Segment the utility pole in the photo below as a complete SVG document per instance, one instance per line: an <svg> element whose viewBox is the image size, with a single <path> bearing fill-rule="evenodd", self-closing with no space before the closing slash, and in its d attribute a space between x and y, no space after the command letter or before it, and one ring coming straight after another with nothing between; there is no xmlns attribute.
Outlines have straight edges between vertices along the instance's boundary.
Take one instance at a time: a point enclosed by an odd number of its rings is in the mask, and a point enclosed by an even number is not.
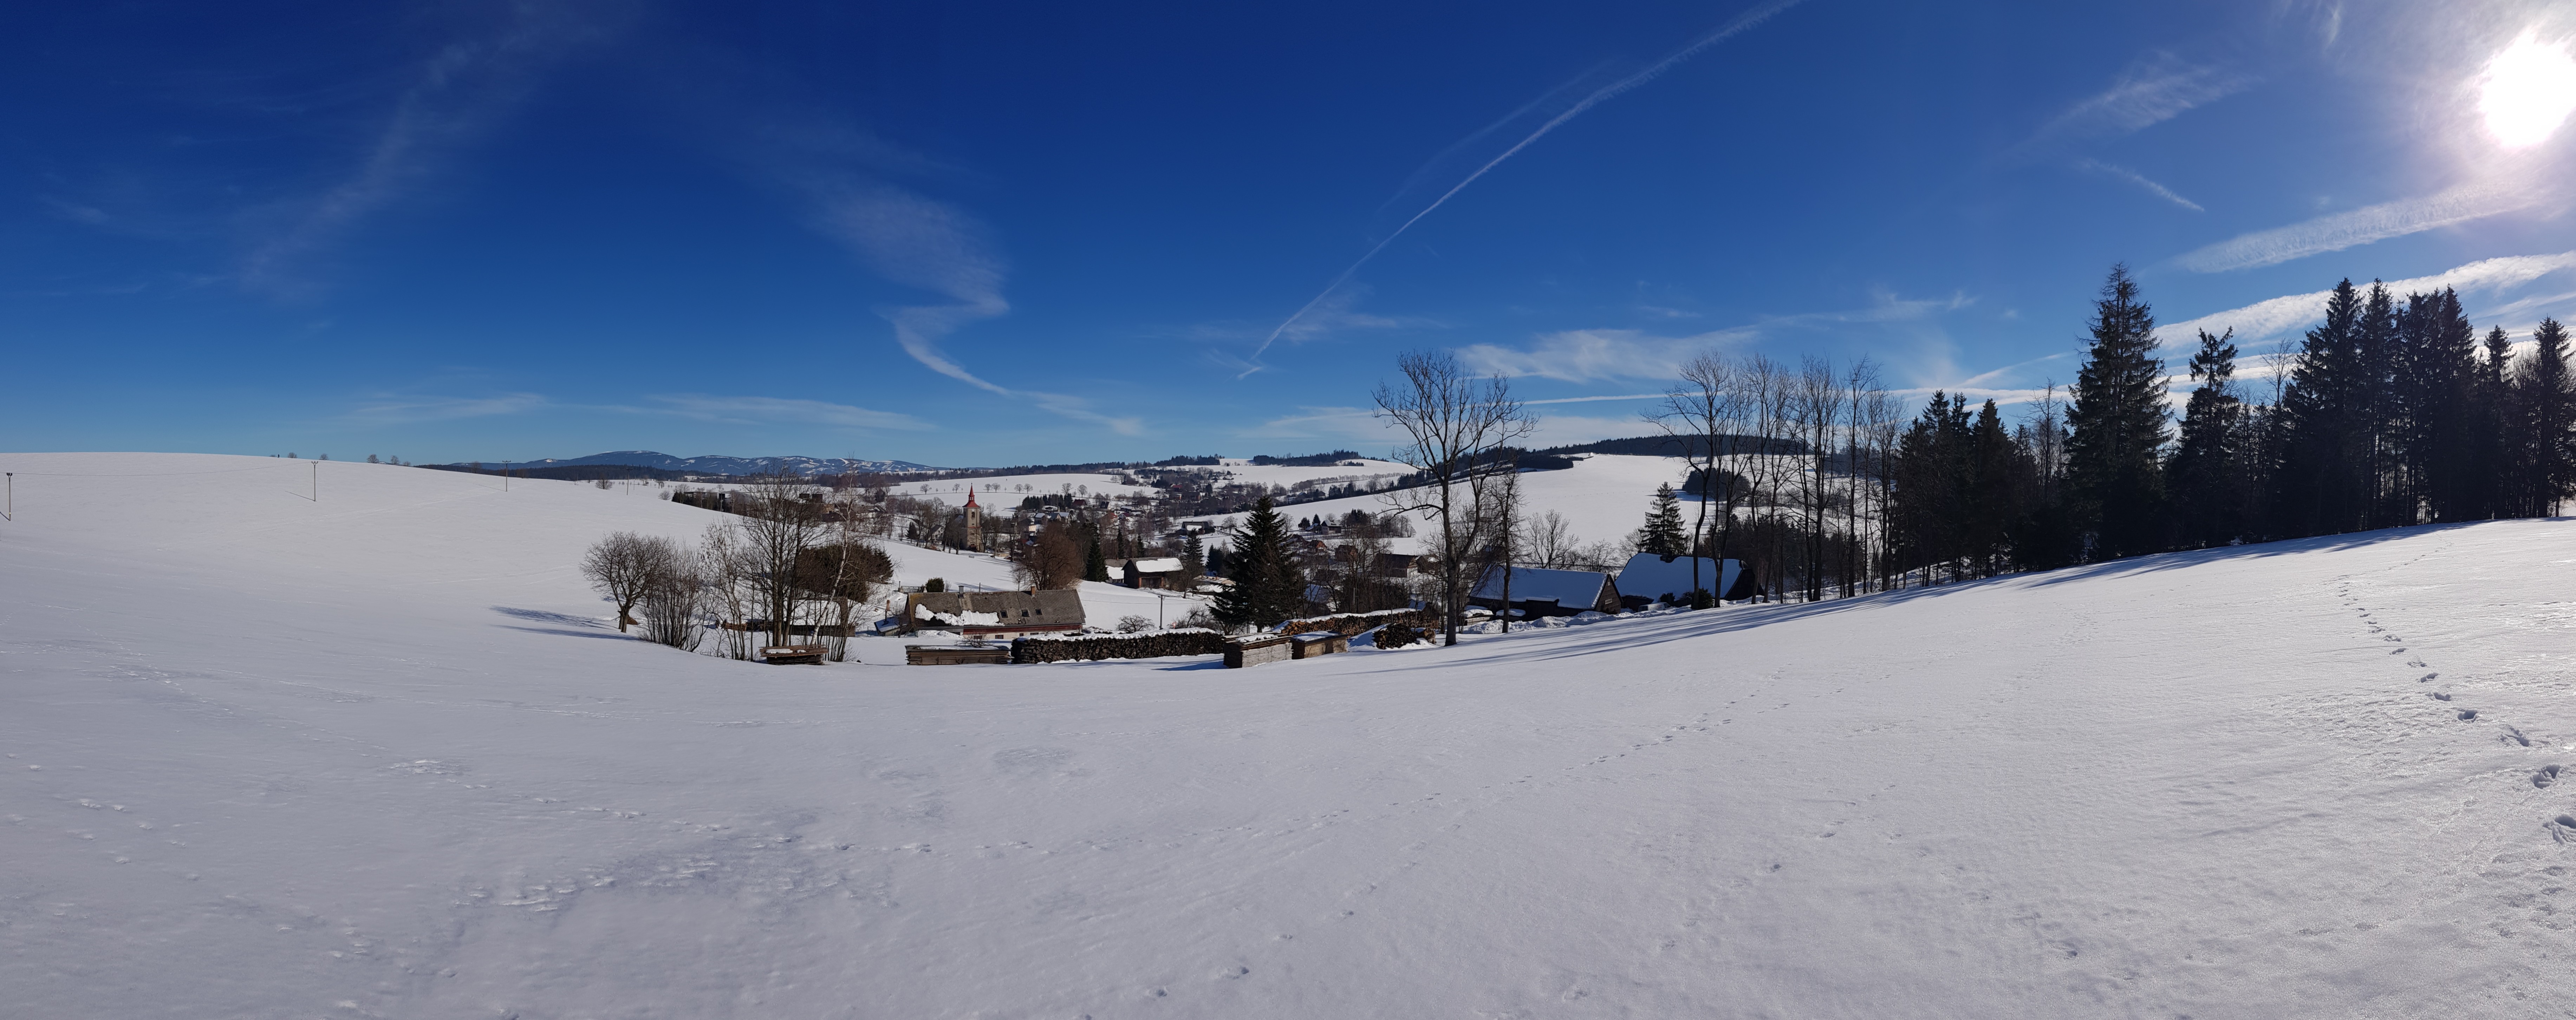
<svg viewBox="0 0 2576 1020"><path fill-rule="evenodd" d="M5 472L5 479L0 479L0 483L5 483L6 489L5 500L5 508L0 508L0 519L14 521L14 472Z"/></svg>
<svg viewBox="0 0 2576 1020"><path fill-rule="evenodd" d="M512 462L505 460L505 469L504 474L505 488L505 492L509 491L509 481L511 470L511 464Z"/></svg>
<svg viewBox="0 0 2576 1020"><path fill-rule="evenodd" d="M311 469L311 501L318 503L318 461L309 462Z"/></svg>

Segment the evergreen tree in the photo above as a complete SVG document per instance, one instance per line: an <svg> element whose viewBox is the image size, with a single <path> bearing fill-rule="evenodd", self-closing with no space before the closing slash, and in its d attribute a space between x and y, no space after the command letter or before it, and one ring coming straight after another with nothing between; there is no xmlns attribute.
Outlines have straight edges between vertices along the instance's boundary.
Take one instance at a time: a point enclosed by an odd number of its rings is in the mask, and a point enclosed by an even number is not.
<svg viewBox="0 0 2576 1020"><path fill-rule="evenodd" d="M2475 519L2477 479L2469 473L2475 457L2475 432L2479 425L2474 392L2477 337L2451 288L2437 294L2410 294L2399 322L2401 353L2394 376L2402 423L2399 457L2402 475L2401 524L2423 517L2443 521Z"/></svg>
<svg viewBox="0 0 2576 1020"><path fill-rule="evenodd" d="M1276 512L1273 500L1265 494L1230 538L1232 552L1228 558L1235 584L1216 598L1212 615L1229 626L1268 627L1297 616L1305 606L1306 581L1288 542L1288 522Z"/></svg>
<svg viewBox="0 0 2576 1020"><path fill-rule="evenodd" d="M1682 555L1685 551L1687 540L1676 493L1668 482L1658 487L1644 524L1634 536L1639 551L1664 556Z"/></svg>
<svg viewBox="0 0 2576 1020"><path fill-rule="evenodd" d="M1185 535L1180 552L1182 560L1194 569L1199 568L1207 562L1207 550L1195 532Z"/></svg>
<svg viewBox="0 0 2576 1020"><path fill-rule="evenodd" d="M1106 561L1096 528L1091 530L1086 545L1084 572L1083 579L1088 581L1105 582L1109 580Z"/></svg>
<svg viewBox="0 0 2576 1020"><path fill-rule="evenodd" d="M2365 377L2359 362L2365 307L2361 294L2348 279L2340 282L2328 298L2324 322L2306 333L2281 402L2282 447L2275 504L2280 516L2276 526L2280 534L2291 537L2351 531L2360 526L2365 497L2357 406Z"/></svg>
<svg viewBox="0 0 2576 1020"><path fill-rule="evenodd" d="M2395 504L2393 458L2397 428L2392 372L2398 351L2398 315L2392 296L2383 284L2376 280L2365 296L2352 354L2352 387L2348 395L2352 433L2358 526L2365 529L2414 522L2411 512L2401 514Z"/></svg>
<svg viewBox="0 0 2576 1020"><path fill-rule="evenodd" d="M2473 399L2470 476L2473 486L2467 519L2490 519L2514 514L2517 471L2517 447L2509 439L2515 432L2512 406L2515 394L2511 385L2511 340L2502 326L2493 327L2484 341L2484 357L2472 372L2471 389Z"/></svg>
<svg viewBox="0 0 2576 1020"><path fill-rule="evenodd" d="M2529 516L2555 516L2565 498L2576 491L2576 377L2571 377L2569 341L2565 328L2553 318L2545 318L2533 332L2534 350L2516 374L2514 407L2521 428L2520 445L2524 448L2523 505L2520 512Z"/></svg>
<svg viewBox="0 0 2576 1020"><path fill-rule="evenodd" d="M2080 505L2080 513L2094 535L2094 558L2105 559L2153 551L2160 547L2162 487L2159 454L2167 438L2162 362L2151 355L2155 346L2153 314L2124 265L2114 266L2096 302L2087 361L2080 370L2074 402L2070 412L2069 479Z"/></svg>
<svg viewBox="0 0 2576 1020"><path fill-rule="evenodd" d="M2166 468L2179 542L2189 549L2224 544L2241 535L2243 498L2235 489L2239 474L2242 409L2231 388L2238 350L2232 342L2232 329L2216 337L2203 330L2198 333L2200 346L2189 363L2190 377L2200 384L2188 400L2180 429L2179 443Z"/></svg>
<svg viewBox="0 0 2576 1020"><path fill-rule="evenodd" d="M1959 502L1964 513L1956 528L1971 567L1978 576L1993 576L2007 570L2013 558L2014 541L2025 515L2029 492L2029 468L2024 454L2003 427L1997 405L1991 398L1982 405L1972 424L1967 426L1964 446L1968 461L1965 476L1968 488Z"/></svg>

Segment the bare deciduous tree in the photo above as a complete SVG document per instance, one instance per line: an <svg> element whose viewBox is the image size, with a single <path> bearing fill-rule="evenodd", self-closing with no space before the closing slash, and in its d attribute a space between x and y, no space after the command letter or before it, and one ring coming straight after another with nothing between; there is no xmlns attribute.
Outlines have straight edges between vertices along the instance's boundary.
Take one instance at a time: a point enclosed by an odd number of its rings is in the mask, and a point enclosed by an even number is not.
<svg viewBox="0 0 2576 1020"><path fill-rule="evenodd" d="M1050 521L1042 527L1024 555L1012 561L1013 580L1024 588L1042 590L1075 588L1081 580L1086 567L1086 547L1065 521Z"/></svg>
<svg viewBox="0 0 2576 1020"><path fill-rule="evenodd" d="M1547 511L1524 521L1520 543L1525 561L1539 567L1549 569L1576 569L1578 562L1578 540L1561 514L1555 511Z"/></svg>
<svg viewBox="0 0 2576 1020"><path fill-rule="evenodd" d="M633 621L630 613L655 582L657 571L663 568L666 560L658 539L630 532L615 532L595 543L585 554L580 569L593 588L617 606L618 629L624 633Z"/></svg>
<svg viewBox="0 0 2576 1020"><path fill-rule="evenodd" d="M1483 489L1493 472L1478 460L1528 434L1534 425L1501 376L1471 378L1446 352L1412 352L1399 356L1400 384L1381 384L1373 394L1379 417L1394 425L1408 440L1393 458L1418 470L1425 480L1421 486L1389 493L1388 499L1399 512L1428 514L1439 523L1436 556L1446 644L1455 645L1476 556L1486 543Z"/></svg>
<svg viewBox="0 0 2576 1020"><path fill-rule="evenodd" d="M792 621L805 594L796 582L796 568L801 557L826 531L822 502L803 498L810 486L803 478L779 474L757 480L739 496L747 511L738 517L745 552L755 571L747 579L758 596L758 605L767 620L772 644L789 644Z"/></svg>

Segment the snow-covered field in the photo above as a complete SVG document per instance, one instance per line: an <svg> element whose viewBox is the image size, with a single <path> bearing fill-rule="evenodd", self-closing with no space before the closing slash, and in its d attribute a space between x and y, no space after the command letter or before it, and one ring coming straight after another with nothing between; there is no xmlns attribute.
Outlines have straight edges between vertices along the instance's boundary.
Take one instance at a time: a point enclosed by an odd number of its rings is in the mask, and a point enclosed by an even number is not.
<svg viewBox="0 0 2576 1020"><path fill-rule="evenodd" d="M2565 1016L2576 997L2570 867L2576 755L2576 530L2565 520L2426 528L2182 555L1843 602L1671 614L1224 672L1205 659L1026 667L758 667L617 639L569 564L603 530L696 531L704 514L559 482L498 491L474 476L330 463L309 503L302 463L180 455L0 455L17 480L16 518L0 530L0 1014L36 1017L1918 1017Z"/></svg>

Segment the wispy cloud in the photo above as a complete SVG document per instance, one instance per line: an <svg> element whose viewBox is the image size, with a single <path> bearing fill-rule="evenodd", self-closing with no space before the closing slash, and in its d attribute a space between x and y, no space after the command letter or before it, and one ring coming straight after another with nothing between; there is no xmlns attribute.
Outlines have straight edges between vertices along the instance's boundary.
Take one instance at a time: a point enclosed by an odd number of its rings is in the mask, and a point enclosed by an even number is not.
<svg viewBox="0 0 2576 1020"><path fill-rule="evenodd" d="M2247 306L2159 326L2159 343L2170 346L2194 343L2199 330L2218 334L2232 328L2240 341L2256 341L2288 333L2322 321L2324 304L2332 291L2320 291L2268 299ZM2386 282L2387 288L2399 295L2452 288L2465 293L2498 293L2556 273L2576 269L2576 250L2549 255L2508 256L2469 263L2438 274Z"/></svg>
<svg viewBox="0 0 2576 1020"><path fill-rule="evenodd" d="M1552 131L1600 103L1652 81L1707 48L1750 29L1804 0L1768 0L1643 70L1595 90L1545 122L1503 152L1485 162L1402 223L1338 275L1317 296L1281 323L1246 359L1247 367L1238 378L1260 371L1259 359L1278 339L1346 283L1363 266L1407 230L1485 174Z"/></svg>
<svg viewBox="0 0 2576 1020"><path fill-rule="evenodd" d="M899 346L918 363L952 379L1066 418L1098 424L1124 435L1141 434L1140 418L1100 414L1081 396L1008 387L985 379L946 355L941 343L966 325L1007 314L1011 308L1002 291L1008 269L981 222L960 208L887 181L863 168L848 165L852 150L847 133L824 135L841 143L825 150L807 144L783 157L790 170L774 172L803 195L812 211L811 227L851 248L878 277L942 297L942 302L880 308ZM899 148L873 141L858 148L858 158L882 164ZM917 158L907 161L914 167L931 165Z"/></svg>
<svg viewBox="0 0 2576 1020"><path fill-rule="evenodd" d="M1609 328L1568 330L1541 334L1522 347L1479 343L1455 349L1462 365L1475 372L1583 383L1622 379L1668 379L1677 376L1680 364L1700 353L1749 343L1772 333L1849 325L1874 325L1918 322L1974 304L1974 299L1960 292L1945 298L1907 299L1880 291L1870 305L1854 309L1766 316L1752 324L1681 336L1666 336L1635 329Z"/></svg>
<svg viewBox="0 0 2576 1020"><path fill-rule="evenodd" d="M614 19L565 3L521 3L508 6L509 20L487 35L448 44L411 72L410 81L373 135L354 171L316 196L286 205L282 221L249 249L239 269L238 282L251 289L286 296L310 294L318 285L299 272L298 261L331 243L369 215L412 191L530 90L536 70L579 45L604 35Z"/></svg>
<svg viewBox="0 0 2576 1020"><path fill-rule="evenodd" d="M2171 54L2159 52L2131 64L2104 92L2085 98L2042 126L2029 138L2007 152L2007 157L2036 157L2076 143L2131 134L2247 88L2254 79L2215 67L2191 64Z"/></svg>
<svg viewBox="0 0 2576 1020"><path fill-rule="evenodd" d="M1360 311L1355 306L1369 294L1368 286L1353 283L1331 294L1328 299L1278 337L1294 344L1354 333L1433 330L1446 328L1448 324L1429 317L1382 315ZM1241 322L1201 323L1173 334L1187 340L1224 344L1259 341L1268 334L1262 326ZM1246 374L1257 366L1222 349L1211 349L1207 357L1230 370Z"/></svg>
<svg viewBox="0 0 2576 1020"><path fill-rule="evenodd" d="M1372 408L1324 406L1299 407L1299 413L1272 418L1236 432L1238 437L1265 439L1325 439L1367 442L1392 439L1394 433Z"/></svg>
<svg viewBox="0 0 2576 1020"><path fill-rule="evenodd" d="M728 424L756 424L785 421L857 429L926 430L934 426L911 415L814 400L753 396L719 396L696 394L675 394L649 397L655 406L647 409L703 421Z"/></svg>
<svg viewBox="0 0 2576 1020"><path fill-rule="evenodd" d="M2250 233L2176 257L2175 264L2192 272L2211 273L2266 266L2541 205L2550 200L2546 191L2489 180L2458 186L2435 195L2394 201L2321 217L2298 224Z"/></svg>
<svg viewBox="0 0 2576 1020"><path fill-rule="evenodd" d="M379 397L348 412L344 417L353 424L379 426L518 414L548 406L548 402L541 394L511 393L487 397Z"/></svg>
<svg viewBox="0 0 2576 1020"><path fill-rule="evenodd" d="M2197 212L2206 212L2203 207L2175 193L2163 185L2129 169L2090 158L2086 158L2077 162L2079 167L2121 180L2139 187L2159 198L2181 207Z"/></svg>
<svg viewBox="0 0 2576 1020"><path fill-rule="evenodd" d="M1677 376L1681 364L1696 354L1752 339L1756 334L1748 329L1724 330L1683 337L1658 336L1631 329L1583 329L1542 334L1526 347L1512 348L1489 344L1470 345L1455 350L1462 365L1472 372L1517 377L1538 377L1577 383L1622 379L1663 379Z"/></svg>

